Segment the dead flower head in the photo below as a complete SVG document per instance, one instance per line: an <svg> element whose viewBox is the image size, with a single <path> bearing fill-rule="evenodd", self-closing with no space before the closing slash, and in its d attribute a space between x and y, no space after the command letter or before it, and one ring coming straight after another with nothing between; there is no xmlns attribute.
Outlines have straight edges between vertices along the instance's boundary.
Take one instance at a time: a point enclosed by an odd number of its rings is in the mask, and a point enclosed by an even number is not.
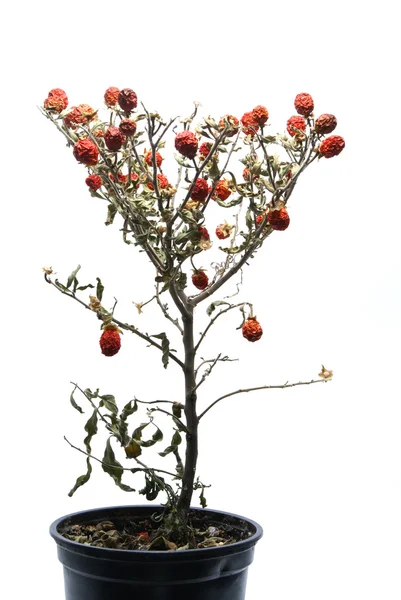
<svg viewBox="0 0 401 600"><path fill-rule="evenodd" d="M326 381L331 380L333 377L333 372L334 371L326 369L322 364L322 367L321 372L317 375Z"/></svg>

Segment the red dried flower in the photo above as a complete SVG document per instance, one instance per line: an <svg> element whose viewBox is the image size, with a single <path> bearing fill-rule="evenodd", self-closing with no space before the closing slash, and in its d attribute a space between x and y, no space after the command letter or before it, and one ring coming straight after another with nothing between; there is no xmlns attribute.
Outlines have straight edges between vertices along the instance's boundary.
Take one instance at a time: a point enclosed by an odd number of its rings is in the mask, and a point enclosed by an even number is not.
<svg viewBox="0 0 401 600"><path fill-rule="evenodd" d="M137 107L137 95L133 90L129 88L125 88L119 92L118 97L118 103L122 110L126 112L130 112Z"/></svg>
<svg viewBox="0 0 401 600"><path fill-rule="evenodd" d="M270 210L268 213L268 221L272 228L276 230L282 231L288 228L290 221L288 213L285 207L280 207L282 208Z"/></svg>
<svg viewBox="0 0 401 600"><path fill-rule="evenodd" d="M227 136L230 137L234 135L238 131L239 125L239 121L235 116L230 115L226 115L220 119L219 124L219 128L224 129L229 122L230 126L226 133Z"/></svg>
<svg viewBox="0 0 401 600"><path fill-rule="evenodd" d="M126 140L125 136L120 130L120 129L114 126L110 126L106 131L104 138L107 148L111 151L116 151L120 150L123 144Z"/></svg>
<svg viewBox="0 0 401 600"><path fill-rule="evenodd" d="M268 111L265 106L259 105L253 109L252 114L253 119L258 125L262 127L267 122L269 115Z"/></svg>
<svg viewBox="0 0 401 600"><path fill-rule="evenodd" d="M120 131L125 135L129 137L135 134L137 126L136 121L135 121L131 119L125 119L120 122L119 127Z"/></svg>
<svg viewBox="0 0 401 600"><path fill-rule="evenodd" d="M44 102L44 107L48 110L53 110L60 113L67 108L68 104L68 98L64 90L59 88L55 88L50 90L47 97Z"/></svg>
<svg viewBox="0 0 401 600"><path fill-rule="evenodd" d="M231 191L228 186L228 183L226 179L222 179L224 180L219 180L216 185L215 190L213 194L213 198L217 198L224 201L225 200L230 196L232 192Z"/></svg>
<svg viewBox="0 0 401 600"><path fill-rule="evenodd" d="M162 189L165 189L169 184L168 180L166 176L162 174L158 174L157 176L158 182L158 187ZM149 182L146 185L152 190L154 190L154 186L153 183Z"/></svg>
<svg viewBox="0 0 401 600"><path fill-rule="evenodd" d="M195 185L191 193L191 199L197 201L203 202L206 198L207 197L209 192L209 188L208 184L206 180L202 178L198 178L196 181Z"/></svg>
<svg viewBox="0 0 401 600"><path fill-rule="evenodd" d="M254 136L256 131L260 128L254 117L253 112L245 112L241 119L244 134L247 135Z"/></svg>
<svg viewBox="0 0 401 600"><path fill-rule="evenodd" d="M197 152L198 148L198 141L194 133L190 131L185 130L177 134L175 141L175 147L178 152L185 157L190 159L194 158Z"/></svg>
<svg viewBox="0 0 401 600"><path fill-rule="evenodd" d="M256 217L256 226L260 226L264 219L265 219L266 215L266 212L265 214L261 214L257 216ZM266 223L267 225L267 220Z"/></svg>
<svg viewBox="0 0 401 600"><path fill-rule="evenodd" d="M92 174L86 178L85 182L91 190L95 191L100 188L103 184L102 182L102 178L98 175Z"/></svg>
<svg viewBox="0 0 401 600"><path fill-rule="evenodd" d="M89 166L95 165L98 161L99 152L97 147L95 143L88 139L82 139L75 143L73 150L73 154L77 161Z"/></svg>
<svg viewBox="0 0 401 600"><path fill-rule="evenodd" d="M208 142L203 142L199 148L199 153L203 159L207 157L209 153L211 148L212 148L212 144Z"/></svg>
<svg viewBox="0 0 401 600"><path fill-rule="evenodd" d="M307 117L313 112L314 106L314 102L310 94L306 93L301 93L296 96L294 103L295 108L298 113L303 116Z"/></svg>
<svg viewBox="0 0 401 600"><path fill-rule="evenodd" d="M242 333L244 338L251 342L258 341L262 337L263 333L262 328L260 324L256 319L256 317L249 317L245 322L242 327Z"/></svg>
<svg viewBox="0 0 401 600"><path fill-rule="evenodd" d="M77 125L86 123L92 120L96 117L96 111L90 106L86 104L81 104L76 107L72 107L68 114L64 118L63 123L69 128L75 130Z"/></svg>
<svg viewBox="0 0 401 600"><path fill-rule="evenodd" d="M327 134L332 132L336 128L337 124L337 120L335 116L331 114L322 114L316 119L315 124L315 129L316 133L321 134Z"/></svg>
<svg viewBox="0 0 401 600"><path fill-rule="evenodd" d="M199 226L198 229L198 231L200 235L200 237L206 240L210 240L210 236L208 231L205 227L201 226Z"/></svg>
<svg viewBox="0 0 401 600"><path fill-rule="evenodd" d="M230 235L233 228L233 226L229 225L226 221L222 224L218 225L215 232L218 239L227 239Z"/></svg>
<svg viewBox="0 0 401 600"><path fill-rule="evenodd" d="M115 87L109 87L106 91L104 95L104 100L106 104L108 107L112 107L116 105L118 100L118 97L120 92L119 88Z"/></svg>
<svg viewBox="0 0 401 600"><path fill-rule="evenodd" d="M290 117L287 122L287 130L289 134L293 137L299 135L297 136L301 135L293 128L295 128L304 132L306 129L306 122L304 118L300 116L296 115Z"/></svg>
<svg viewBox="0 0 401 600"><path fill-rule="evenodd" d="M200 290L204 290L208 285L209 282L208 277L203 269L195 270L192 276L192 282L195 287Z"/></svg>
<svg viewBox="0 0 401 600"><path fill-rule="evenodd" d="M96 128L93 132L94 137L98 138L102 138L104 137L104 133L102 129L99 127L100 128Z"/></svg>
<svg viewBox="0 0 401 600"><path fill-rule="evenodd" d="M120 349L121 345L121 340L120 335L117 330L110 329L106 329L102 334L100 340L100 345L102 354L106 356L112 356L118 353Z"/></svg>
<svg viewBox="0 0 401 600"><path fill-rule="evenodd" d="M152 153L153 152L149 151L145 154L145 161L148 166L152 166L153 162L152 161ZM163 159L163 158L160 153L156 151L155 155L156 159L156 164L160 169Z"/></svg>
<svg viewBox="0 0 401 600"><path fill-rule="evenodd" d="M259 175L255 173L256 174L251 174L251 173L250 169L246 167L243 171L243 179L246 181L251 181L251 178L254 182L254 180L259 178Z"/></svg>
<svg viewBox="0 0 401 600"><path fill-rule="evenodd" d="M322 141L319 148L320 153L326 158L333 157L341 153L345 146L345 140L340 136L331 136Z"/></svg>

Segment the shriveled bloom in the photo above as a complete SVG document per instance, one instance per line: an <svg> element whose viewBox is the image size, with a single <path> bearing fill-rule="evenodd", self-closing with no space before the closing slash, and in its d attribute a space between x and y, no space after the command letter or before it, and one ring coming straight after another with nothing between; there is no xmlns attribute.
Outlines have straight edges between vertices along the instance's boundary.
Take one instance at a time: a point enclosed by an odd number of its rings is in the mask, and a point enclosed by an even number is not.
<svg viewBox="0 0 401 600"><path fill-rule="evenodd" d="M300 135L298 131L296 131L297 129L303 132L306 130L306 122L304 118L300 116L296 115L294 115L289 118L287 122L287 130L288 132L292 137Z"/></svg>
<svg viewBox="0 0 401 600"><path fill-rule="evenodd" d="M120 349L121 345L121 338L118 329L107 328L102 334L99 342L100 344L102 354L109 357L117 354Z"/></svg>
<svg viewBox="0 0 401 600"><path fill-rule="evenodd" d="M257 122L254 117L253 111L249 112L246 112L241 118L241 122L243 127L243 131L245 135L254 136L256 131L258 131L259 127L258 123Z"/></svg>
<svg viewBox="0 0 401 600"><path fill-rule="evenodd" d="M99 152L97 147L95 143L91 140L87 139L82 139L75 143L73 150L73 154L77 161L89 166L95 165L98 161Z"/></svg>
<svg viewBox="0 0 401 600"><path fill-rule="evenodd" d="M325 380L329 380L332 379L333 375L333 372L334 371L326 369L322 364L322 368L318 376Z"/></svg>
<svg viewBox="0 0 401 600"><path fill-rule="evenodd" d="M120 122L119 127L120 130L124 135L129 137L135 134L137 126L136 121L135 121L131 119L125 119Z"/></svg>
<svg viewBox="0 0 401 600"><path fill-rule="evenodd" d="M204 202L207 197L209 192L209 188L208 184L206 180L202 178L198 178L195 184L191 193L191 199L198 202Z"/></svg>
<svg viewBox="0 0 401 600"><path fill-rule="evenodd" d="M257 341L261 338L263 334L263 330L260 324L255 317L249 317L245 322L242 327L242 333L244 338L251 342Z"/></svg>
<svg viewBox="0 0 401 600"><path fill-rule="evenodd" d="M219 128L223 130L224 128L228 126L228 128L225 134L229 137L233 136L238 131L239 127L239 121L235 116L229 115L228 114L226 115L220 119L219 124Z"/></svg>
<svg viewBox="0 0 401 600"><path fill-rule="evenodd" d="M321 134L327 134L333 132L337 125L337 120L335 116L331 114L322 114L316 119L315 124L315 129L316 133Z"/></svg>
<svg viewBox="0 0 401 600"><path fill-rule="evenodd" d="M104 95L104 99L105 103L108 107L112 107L116 105L118 101L118 97L120 92L119 88L115 87L112 86L107 89Z"/></svg>
<svg viewBox="0 0 401 600"><path fill-rule="evenodd" d="M68 104L68 98L64 90L59 88L55 88L50 90L47 97L44 102L45 109L49 110L53 110L58 113L60 113L67 108Z"/></svg>
<svg viewBox="0 0 401 600"><path fill-rule="evenodd" d="M152 156L152 152L148 150L145 155L145 161L148 166L152 166L153 164ZM156 162L157 167L160 168L162 163L163 159L162 155L158 152L156 150L155 154Z"/></svg>
<svg viewBox="0 0 401 600"><path fill-rule="evenodd" d="M191 159L195 157L198 149L198 140L194 133L190 131L186 130L177 134L175 138L175 147L178 152L185 157Z"/></svg>
<svg viewBox="0 0 401 600"><path fill-rule="evenodd" d="M54 272L53 271L52 267L43 267L42 269L46 275L50 275Z"/></svg>
<svg viewBox="0 0 401 600"><path fill-rule="evenodd" d="M306 93L301 93L296 96L294 103L295 108L298 114L307 117L313 112L314 106L314 102L310 94Z"/></svg>
<svg viewBox="0 0 401 600"><path fill-rule="evenodd" d="M331 136L322 141L319 148L319 152L326 158L333 157L341 153L345 146L345 140L340 136Z"/></svg>
<svg viewBox="0 0 401 600"><path fill-rule="evenodd" d="M133 90L129 88L125 88L119 92L118 97L118 103L122 110L128 113L135 109L137 106L137 95Z"/></svg>
<svg viewBox="0 0 401 600"><path fill-rule="evenodd" d="M207 275L203 269L198 269L196 270L195 270L192 276L192 282L195 287L200 290L204 290L208 285L209 281Z"/></svg>
<svg viewBox="0 0 401 600"><path fill-rule="evenodd" d="M276 230L282 231L288 228L290 222L290 218L287 211L285 207L280 207L282 208L270 210L268 213L268 221L272 228Z"/></svg>
<svg viewBox="0 0 401 600"><path fill-rule="evenodd" d="M86 185L93 191L95 191L101 187L103 183L102 179L99 175L93 174L88 176L85 180Z"/></svg>
<svg viewBox="0 0 401 600"><path fill-rule="evenodd" d="M254 121L261 127L266 123L269 117L269 114L267 108L261 105L257 105L252 111L252 116Z"/></svg>
<svg viewBox="0 0 401 600"><path fill-rule="evenodd" d="M247 181L254 181L259 178L259 174L255 173L253 175L248 167L246 167L243 171L242 175L244 180Z"/></svg>
<svg viewBox="0 0 401 600"><path fill-rule="evenodd" d="M199 239L198 243L201 249L205 250L209 249L212 245L211 241L210 240L210 235L208 231L205 227L199 225L198 229Z"/></svg>
<svg viewBox="0 0 401 600"><path fill-rule="evenodd" d="M158 182L158 187L162 189L165 189L169 184L168 180L166 176L162 174L158 174L157 176ZM146 185L152 190L154 190L154 186L153 183L149 182Z"/></svg>
<svg viewBox="0 0 401 600"><path fill-rule="evenodd" d="M111 126L106 130L104 138L107 148L111 151L119 151L126 140L125 136L120 130L120 129L114 126Z"/></svg>
<svg viewBox="0 0 401 600"><path fill-rule="evenodd" d="M64 118L64 123L67 127L72 129L76 129L78 125L88 123L96 117L96 112L90 105L86 104L81 104L76 107L72 107L71 109Z"/></svg>
<svg viewBox="0 0 401 600"><path fill-rule="evenodd" d="M225 222L217 226L217 227L215 232L218 239L224 240L222 239L227 239L230 235L233 228L233 226L228 223L225 220Z"/></svg>
<svg viewBox="0 0 401 600"><path fill-rule="evenodd" d="M219 180L216 185L213 195L214 198L217 198L224 201L225 200L230 196L232 192L229 188L229 182L225 179L221 180Z"/></svg>
<svg viewBox="0 0 401 600"><path fill-rule="evenodd" d="M90 300L89 305L90 310L94 311L95 312L99 311L101 308L101 303L99 299L95 296L91 295L89 297Z"/></svg>
<svg viewBox="0 0 401 600"><path fill-rule="evenodd" d="M200 156L201 159L205 159L208 155L212 146L213 145L209 142L203 142L199 148L199 152Z"/></svg>

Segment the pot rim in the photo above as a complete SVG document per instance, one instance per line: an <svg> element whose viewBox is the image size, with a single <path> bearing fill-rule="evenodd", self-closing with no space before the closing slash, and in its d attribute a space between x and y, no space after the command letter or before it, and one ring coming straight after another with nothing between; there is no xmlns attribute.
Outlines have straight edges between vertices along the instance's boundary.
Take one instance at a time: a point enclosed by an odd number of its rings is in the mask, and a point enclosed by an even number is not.
<svg viewBox="0 0 401 600"><path fill-rule="evenodd" d="M139 509L144 512L149 511L149 513L165 508L161 505L142 504L140 505L124 505L93 508L75 512L58 518L51 523L49 533L58 545L73 552L106 558L106 557L121 560L128 560L135 557L146 561L154 559L166 561L170 560L177 561L190 560L190 557L207 558L241 552L246 550L257 543L263 535L263 529L258 523L246 517L225 511L196 507L189 507L194 511L244 521L256 530L246 539L226 545L217 547L182 550L172 552L156 550L147 551L96 547L75 542L64 537L58 532L58 527L67 520L79 517L79 522L83 523L87 520L81 518L86 515L88 521L97 520L95 513L102 512L122 511Z"/></svg>

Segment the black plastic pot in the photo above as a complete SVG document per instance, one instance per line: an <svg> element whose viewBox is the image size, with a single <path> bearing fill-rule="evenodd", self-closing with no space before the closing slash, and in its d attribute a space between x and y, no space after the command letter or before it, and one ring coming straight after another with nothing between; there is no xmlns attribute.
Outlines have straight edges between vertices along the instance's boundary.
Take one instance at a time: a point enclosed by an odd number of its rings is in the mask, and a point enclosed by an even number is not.
<svg viewBox="0 0 401 600"><path fill-rule="evenodd" d="M70 524L96 523L106 519L116 522L139 516L145 518L162 507L151 505L140 505L94 509L65 516L53 522L49 530L58 547L58 556L64 567L64 575L66 600L231 600L244 600L248 566L253 562L254 548L263 533L262 528L256 523L248 519L229 513L204 509L197 509L216 523L224 521L234 525L246 522L252 535L247 539L227 546L170 552L109 549L81 544L66 539L58 531L67 520Z"/></svg>

